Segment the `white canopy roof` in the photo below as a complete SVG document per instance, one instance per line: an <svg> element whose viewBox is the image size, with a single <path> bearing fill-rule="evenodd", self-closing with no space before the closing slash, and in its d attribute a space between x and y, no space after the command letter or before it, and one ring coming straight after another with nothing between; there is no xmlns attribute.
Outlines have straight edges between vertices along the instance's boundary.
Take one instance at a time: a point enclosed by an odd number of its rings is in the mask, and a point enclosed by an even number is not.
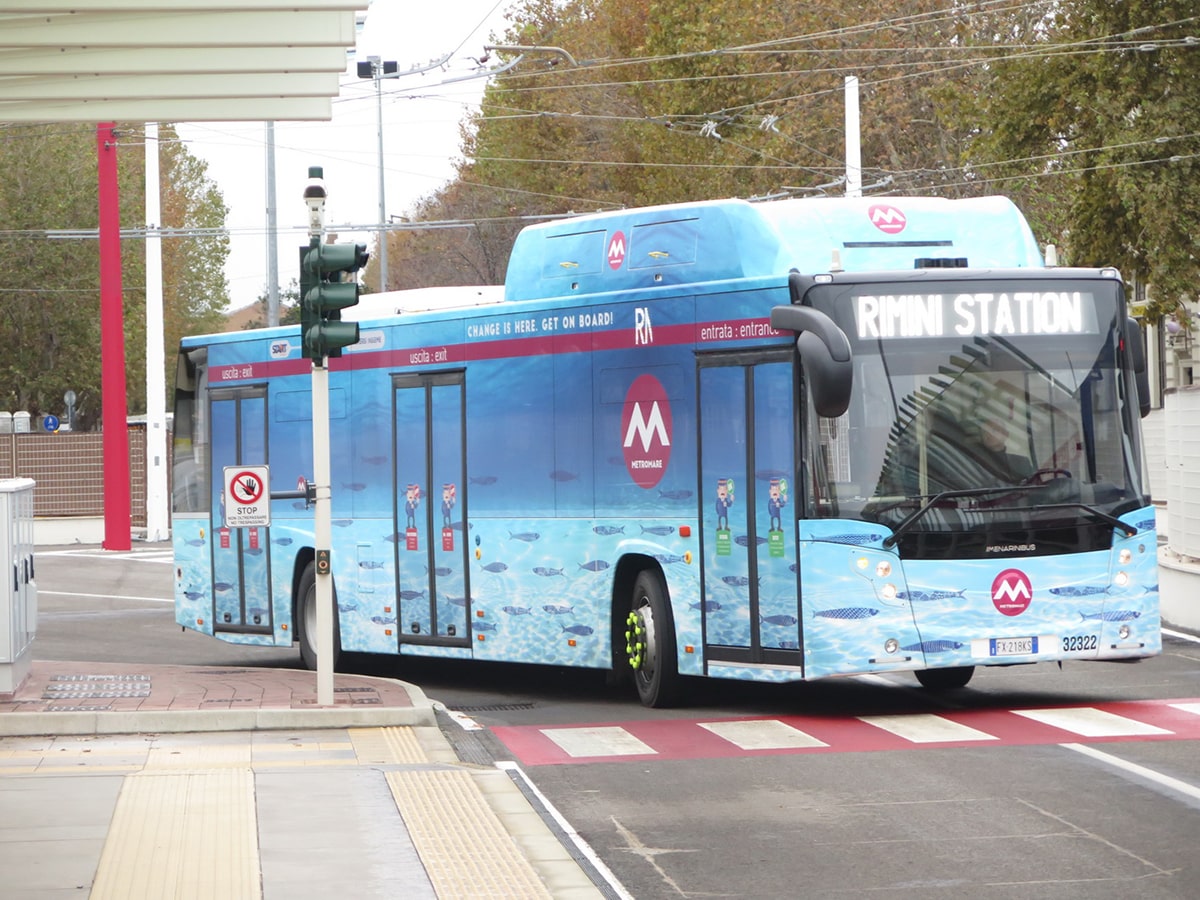
<svg viewBox="0 0 1200 900"><path fill-rule="evenodd" d="M0 0L0 122L123 121L328 120L356 35L356 12L365 9L369 0Z"/></svg>

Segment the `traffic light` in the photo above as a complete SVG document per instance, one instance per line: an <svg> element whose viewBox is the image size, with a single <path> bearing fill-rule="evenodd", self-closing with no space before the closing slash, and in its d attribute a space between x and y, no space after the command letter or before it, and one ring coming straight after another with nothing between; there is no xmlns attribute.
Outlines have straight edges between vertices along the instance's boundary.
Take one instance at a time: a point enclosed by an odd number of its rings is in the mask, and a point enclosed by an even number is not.
<svg viewBox="0 0 1200 900"><path fill-rule="evenodd" d="M358 304L359 288L355 274L367 262L368 254L365 244L322 244L314 239L314 243L300 248L300 276L302 357L319 360L325 357L340 357L342 348L357 343L360 335L357 322L341 322L341 310Z"/></svg>

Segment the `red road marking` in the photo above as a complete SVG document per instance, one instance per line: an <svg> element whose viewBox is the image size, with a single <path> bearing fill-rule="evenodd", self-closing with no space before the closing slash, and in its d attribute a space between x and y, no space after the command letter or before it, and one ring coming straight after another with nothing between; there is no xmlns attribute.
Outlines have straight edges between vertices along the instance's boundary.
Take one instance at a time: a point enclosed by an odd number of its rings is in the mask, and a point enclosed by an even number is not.
<svg viewBox="0 0 1200 900"><path fill-rule="evenodd" d="M1176 708L1173 704L1192 704L1200 709L1200 699L1188 698L1167 700L1124 701L1076 706L1057 706L1053 709L1094 709L1167 730L1171 734L1087 736L1028 718L1010 709L951 711L936 714L947 720L993 736L995 740L916 743L853 717L801 716L668 719L567 725L496 726L492 730L522 764L526 766L603 762L644 761L648 759L690 759L848 752L874 752L891 750L957 747L989 747L1065 743L1109 743L1129 741L1200 740L1200 713ZM818 747L746 750L702 727L700 723L757 721L767 719L781 722L829 745ZM571 756L548 736L547 732L596 727L621 728L653 749L655 754Z"/></svg>

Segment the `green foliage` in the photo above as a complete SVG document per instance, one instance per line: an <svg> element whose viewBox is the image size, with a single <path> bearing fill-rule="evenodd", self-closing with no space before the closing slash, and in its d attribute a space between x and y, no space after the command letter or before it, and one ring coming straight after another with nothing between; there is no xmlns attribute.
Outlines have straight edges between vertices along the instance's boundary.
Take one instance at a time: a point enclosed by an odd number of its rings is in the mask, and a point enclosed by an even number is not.
<svg viewBox="0 0 1200 900"><path fill-rule="evenodd" d="M960 20L944 14L944 3L884 0L871 9L872 19L904 21L903 27L862 27L861 11L827 4L765 4L751 0L712 0L698 16L695 4L671 0L528 0L518 8L503 43L566 48L579 65L547 52L529 51L518 66L488 84L480 112L463 126L463 162L456 180L412 209L413 220L469 220L474 231L408 231L390 236L389 257L405 260L391 274L392 287L463 283L502 274L513 235L530 217L733 196L752 197L843 191L837 180L845 173L843 85L846 74L862 73L863 182L887 184L892 191L967 196L985 191L960 175L959 160L976 127L967 117L955 118L953 102L979 87L972 73L928 48L966 41Z"/></svg>
<svg viewBox="0 0 1200 900"><path fill-rule="evenodd" d="M979 93L979 121L985 123L972 154L979 162L1010 161L995 170L1015 178L1018 193L1031 200L1042 230L1065 247L1069 263L1081 265L1117 265L1125 276L1151 285L1150 319L1173 312L1181 302L1196 297L1200 224L1200 197L1194 189L1200 141L1200 60L1190 39L1196 6L1191 0L1149 0L1115 3L1104 0L1069 0L1041 5L1038 24L1024 32L1037 51L997 62L988 91Z"/></svg>
<svg viewBox="0 0 1200 900"><path fill-rule="evenodd" d="M5 223L0 260L0 338L7 350L0 358L0 409L62 414L65 390L74 390L77 397L76 426L80 431L98 425L101 412L101 353L98 243L95 238L47 239L47 231L96 229L98 221L96 140L94 127L60 124L39 126L9 125L0 130L0 169L7 174L0 192L0 216ZM222 269L229 245L224 236L164 238L162 242L166 383L170 385L179 337L196 329L214 330L229 296ZM160 129L162 226L172 228L221 228L227 209L200 161L190 155L168 126ZM146 412L145 241L126 237L121 244L127 395L129 414ZM144 154L140 132L119 129L118 172L121 229L138 229L145 225Z"/></svg>
<svg viewBox="0 0 1200 900"><path fill-rule="evenodd" d="M287 287L281 290L279 294L278 318L280 326L301 324L301 308L299 302L299 286L298 279L293 278ZM249 330L267 327L267 321L269 317L269 298L265 291L257 299L255 304L256 310L256 316L242 326L242 330Z"/></svg>

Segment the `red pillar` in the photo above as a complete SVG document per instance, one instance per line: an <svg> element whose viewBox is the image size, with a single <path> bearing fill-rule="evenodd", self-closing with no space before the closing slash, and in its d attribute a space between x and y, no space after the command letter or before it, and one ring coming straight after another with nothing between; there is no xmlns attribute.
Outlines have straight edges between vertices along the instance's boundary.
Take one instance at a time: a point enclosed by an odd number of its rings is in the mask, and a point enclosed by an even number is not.
<svg viewBox="0 0 1200 900"><path fill-rule="evenodd" d="M132 524L126 386L117 154L117 143L113 123L102 123L97 126L101 327L102 403L105 513L105 533L103 548L114 551L130 549Z"/></svg>

